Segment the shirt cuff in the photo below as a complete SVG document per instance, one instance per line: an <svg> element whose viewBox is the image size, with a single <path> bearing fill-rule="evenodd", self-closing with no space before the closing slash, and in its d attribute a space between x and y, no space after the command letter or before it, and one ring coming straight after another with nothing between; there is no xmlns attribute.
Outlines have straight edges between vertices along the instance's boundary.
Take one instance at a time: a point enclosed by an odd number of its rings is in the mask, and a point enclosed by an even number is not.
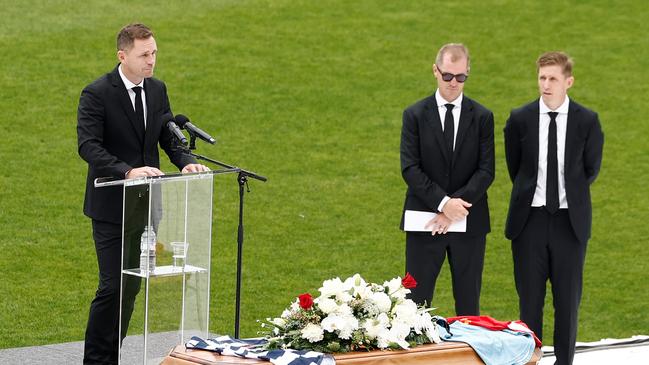
<svg viewBox="0 0 649 365"><path fill-rule="evenodd" d="M442 212L442 210L444 206L450 199L450 197L446 196L441 200L441 201L438 207L438 212Z"/></svg>

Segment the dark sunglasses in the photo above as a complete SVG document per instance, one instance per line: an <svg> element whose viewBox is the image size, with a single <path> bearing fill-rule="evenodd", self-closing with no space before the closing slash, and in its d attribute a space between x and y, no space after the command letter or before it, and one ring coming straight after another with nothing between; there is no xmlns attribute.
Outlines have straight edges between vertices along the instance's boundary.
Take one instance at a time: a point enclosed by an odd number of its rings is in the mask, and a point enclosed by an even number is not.
<svg viewBox="0 0 649 365"><path fill-rule="evenodd" d="M454 74L450 73L442 72L437 65L435 65L442 78L445 82L450 82L454 77L458 83L463 83L467 80L468 76L469 75L463 74Z"/></svg>

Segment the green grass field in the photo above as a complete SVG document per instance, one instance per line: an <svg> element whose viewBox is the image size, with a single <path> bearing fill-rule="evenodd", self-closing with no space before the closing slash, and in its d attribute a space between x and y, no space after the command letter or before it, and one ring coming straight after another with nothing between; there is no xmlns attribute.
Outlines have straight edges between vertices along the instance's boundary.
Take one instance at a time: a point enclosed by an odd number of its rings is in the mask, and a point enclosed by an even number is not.
<svg viewBox="0 0 649 365"><path fill-rule="evenodd" d="M242 322L242 336L256 336L257 319L278 315L296 295L308 291L315 294L323 279L360 273L369 281L382 281L404 273L404 235L398 229L405 188L399 169L399 146L402 109L435 91L430 67L438 46L451 41L467 43L472 53L471 76L464 91L495 112L497 176L489 192L493 232L488 236L481 311L499 319L517 319L518 313L509 241L502 234L511 185L506 175L502 130L510 109L537 98L535 60L545 50L563 49L574 57L576 82L570 97L599 112L606 138L601 174L593 187L594 231L588 249L578 340L584 341L649 333L649 187L649 125L647 118L649 51L649 14L643 1L545 1L398 2L378 1L187 1L148 6L122 1L1 1L0 46L4 54L0 69L1 134L0 209L0 348L82 340L89 306L96 287L97 267L89 220L81 213L86 166L76 153L76 109L81 88L116 65L114 38L120 27L135 20L152 26L160 52L155 75L167 83L174 112L188 115L196 124L219 137L217 146L202 144L197 152L267 175L268 183L251 182L246 198ZM220 176L215 183L211 326L213 332L233 334L238 189L234 176ZM444 317L454 314L448 269L443 270L433 304ZM546 342L551 343L551 296L547 296ZM167 160L163 169L172 171Z"/></svg>

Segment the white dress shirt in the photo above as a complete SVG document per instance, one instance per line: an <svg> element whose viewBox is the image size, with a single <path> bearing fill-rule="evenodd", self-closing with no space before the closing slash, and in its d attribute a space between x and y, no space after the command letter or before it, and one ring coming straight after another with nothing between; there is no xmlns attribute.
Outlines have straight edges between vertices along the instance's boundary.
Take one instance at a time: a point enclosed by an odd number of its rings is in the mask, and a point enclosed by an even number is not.
<svg viewBox="0 0 649 365"><path fill-rule="evenodd" d="M438 110L442 129L444 132L444 121L446 113L446 108L445 104L453 104L454 106L452 111L454 122L454 129L453 146L453 150L455 147L455 142L457 134L460 119L461 109L463 94L460 94L456 99L452 101L448 101L443 98L440 94L438 89L435 94L436 101L438 106Z"/></svg>
<svg viewBox="0 0 649 365"><path fill-rule="evenodd" d="M132 104L135 111L135 91L132 90L132 88L137 86L142 88L141 92L141 96L143 105L144 117L144 125L146 129L147 111L146 102L146 98L143 83L144 85L144 79L137 85L128 80L124 74L123 75L121 64L119 64L118 71L120 76L126 88Z"/></svg>
<svg viewBox="0 0 649 365"><path fill-rule="evenodd" d="M459 125L463 95L462 92L454 101L448 101L443 98L440 93L438 88L435 93L436 103L437 101L439 115L442 129L444 132L444 121L446 113L446 108L445 104L453 104L454 106L452 111L454 123L453 149L455 148L455 144ZM442 212L442 209L448 200L450 200L451 197L445 196L440 203L438 207L438 211Z"/></svg>
<svg viewBox="0 0 649 365"><path fill-rule="evenodd" d="M547 158L548 153L548 134L550 119L548 112L557 112L556 122L557 138L557 155L559 206L560 209L567 209L568 207L566 196L564 172L565 147L569 101L568 95L565 100L556 110L552 110L544 104L542 97L539 100L539 141L538 172L535 192L531 206L536 207L541 207L546 205Z"/></svg>

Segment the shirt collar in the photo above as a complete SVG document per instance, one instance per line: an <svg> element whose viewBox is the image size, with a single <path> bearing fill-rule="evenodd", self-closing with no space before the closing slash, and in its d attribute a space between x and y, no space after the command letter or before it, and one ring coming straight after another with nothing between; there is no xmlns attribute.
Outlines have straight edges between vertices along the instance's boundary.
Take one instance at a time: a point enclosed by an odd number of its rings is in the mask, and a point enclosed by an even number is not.
<svg viewBox="0 0 649 365"><path fill-rule="evenodd" d="M453 104L455 108L461 108L461 106L463 98L463 93L460 94L455 100L451 101L450 102L444 99L439 92L438 88L435 93L435 96L438 107L444 107L446 103L447 104Z"/></svg>
<svg viewBox="0 0 649 365"><path fill-rule="evenodd" d="M122 66L121 63L118 67L118 71L121 78L127 90L131 89L134 87L142 87L143 89L144 79L138 84L135 84L130 81L124 74L122 70Z"/></svg>
<svg viewBox="0 0 649 365"><path fill-rule="evenodd" d="M560 114L566 114L568 113L569 105L569 97L566 95L564 102L555 110L552 110L544 103L542 98L539 98L539 110L540 114L546 114L549 112L557 112Z"/></svg>

